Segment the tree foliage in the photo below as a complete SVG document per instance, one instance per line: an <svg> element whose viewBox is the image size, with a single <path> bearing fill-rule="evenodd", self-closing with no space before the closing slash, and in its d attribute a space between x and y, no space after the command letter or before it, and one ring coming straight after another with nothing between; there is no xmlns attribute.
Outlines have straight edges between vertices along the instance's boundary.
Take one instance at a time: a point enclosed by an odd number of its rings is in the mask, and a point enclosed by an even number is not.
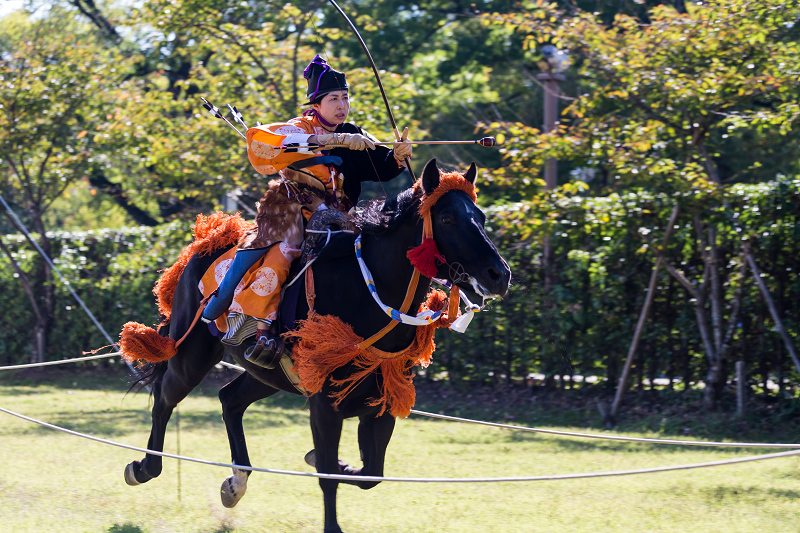
<svg viewBox="0 0 800 533"><path fill-rule="evenodd" d="M54 6L51 16L31 21L20 14L3 20L3 38L0 42L0 167L8 177L3 192L12 203L22 208L25 216L38 234L41 248L49 254L51 249L43 218L47 210L76 180L85 179L91 168L105 157L102 147L103 132L113 124L113 103L119 96L124 61L86 35L85 27L70 18L60 16L60 9ZM0 246L22 282L36 318L31 333L35 340L34 359L43 360L55 304L50 267L43 263L37 271L25 273L16 262L4 242Z"/></svg>
<svg viewBox="0 0 800 533"><path fill-rule="evenodd" d="M683 191L711 184L753 180L756 169L768 164L772 173L796 170L796 157L784 157L782 168L769 161L776 136L789 134L798 118L797 102L800 91L796 67L800 54L794 22L800 14L798 6L781 1L753 2L718 0L689 6L685 15L668 6L653 7L647 24L629 15L617 15L612 24L605 24L597 14L560 10L556 4L529 3L530 12L485 15L484 22L501 32L524 36L523 46L534 61L540 43L548 42L568 51L575 59L579 91L562 112L561 127L548 135L526 124L505 124L511 133L506 152L510 170L500 169L494 177L502 187L514 187L525 174L536 173L542 159L551 156L600 171L601 183L611 188L642 186L668 191ZM745 144L753 149L746 163L734 169L725 164L726 155ZM754 133L763 136L754 143L746 137ZM528 194L536 189L522 187Z"/></svg>

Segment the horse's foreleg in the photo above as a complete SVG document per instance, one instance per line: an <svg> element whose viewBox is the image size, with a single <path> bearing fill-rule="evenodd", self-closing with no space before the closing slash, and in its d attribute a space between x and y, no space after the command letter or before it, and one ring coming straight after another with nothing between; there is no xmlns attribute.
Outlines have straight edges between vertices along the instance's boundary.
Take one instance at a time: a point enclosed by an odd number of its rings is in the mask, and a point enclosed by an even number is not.
<svg viewBox="0 0 800 533"><path fill-rule="evenodd" d="M222 404L223 418L225 424L229 442L233 464L245 466L251 466L244 433L242 420L245 410L254 402L274 394L279 390L258 381L245 372L226 385L220 390L219 397ZM250 474L250 470L233 469L233 474L224 481L221 488L221 499L224 506L229 508L234 507L243 496L247 488L247 480Z"/></svg>
<svg viewBox="0 0 800 533"><path fill-rule="evenodd" d="M395 417L385 412L381 417L362 416L359 420L358 438L363 467L358 469L349 467L345 468L343 473L357 475L383 477L386 451L395 425ZM380 481L343 481L346 483L353 484L364 490L370 489L377 485Z"/></svg>
<svg viewBox="0 0 800 533"><path fill-rule="evenodd" d="M319 473L336 474L343 473L337 456L343 423L342 415L334 409L327 395L319 393L310 398L310 418L313 440L315 448L313 452L313 463ZM336 498L339 481L331 479L320 479L319 484L323 493L324 509L324 533L342 533L337 521Z"/></svg>

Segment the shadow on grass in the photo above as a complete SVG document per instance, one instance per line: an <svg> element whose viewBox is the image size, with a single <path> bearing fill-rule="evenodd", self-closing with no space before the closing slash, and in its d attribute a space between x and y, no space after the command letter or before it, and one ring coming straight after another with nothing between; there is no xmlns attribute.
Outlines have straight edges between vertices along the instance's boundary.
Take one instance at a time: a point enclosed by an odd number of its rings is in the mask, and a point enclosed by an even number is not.
<svg viewBox="0 0 800 533"><path fill-rule="evenodd" d="M777 499L793 500L794 502L800 495L800 491L770 488L752 487L747 487L739 485L720 485L713 487L706 487L702 488L696 492L698 498L701 498L715 505L726 500L751 500L767 502ZM673 494L676 488L673 486L668 488L653 487L652 491L656 493L666 493ZM687 485L686 490L691 490Z"/></svg>
<svg viewBox="0 0 800 533"><path fill-rule="evenodd" d="M615 453L623 452L634 454L646 454L651 455L655 453L663 455L675 455L687 453L695 453L703 450L707 451L726 452L740 454L744 451L748 455L759 455L787 451L786 449L770 448L724 447L644 443L633 443L614 441L592 440L578 440L566 437L548 437L547 445L551 446L565 452L579 452L583 451L592 452L598 451ZM521 439L512 438L508 440L516 442Z"/></svg>
<svg viewBox="0 0 800 533"><path fill-rule="evenodd" d="M116 524L112 526L108 529L108 533L144 533L144 531L141 527L131 524L127 523L122 525Z"/></svg>
<svg viewBox="0 0 800 533"><path fill-rule="evenodd" d="M133 394L147 394L146 389L128 391L136 380L125 365L116 363L111 367L79 368L64 366L39 368L35 369L5 372L0 372L0 396L16 396L41 394L41 387L79 391L102 390L108 392L118 391ZM221 371L212 370L189 395L196 397L217 397L221 388L240 374L236 371L225 369ZM307 403L307 399L299 394L279 393L269 398L270 405L286 408L303 408Z"/></svg>
<svg viewBox="0 0 800 533"><path fill-rule="evenodd" d="M44 422L64 428L102 438L120 438L130 434L150 430L151 424L150 410L138 409L102 409L100 410L79 412L64 410L49 414ZM271 429L298 426L307 427L309 420L307 412L299 410L271 409L267 408L246 413L244 420L247 431L267 431ZM181 429L189 431L203 429L212 429L225 432L221 409L216 410L192 411L181 410L180 415ZM37 424L2 431L6 435L23 435L40 434L54 430ZM173 413L169 427L174 427L176 417Z"/></svg>
<svg viewBox="0 0 800 533"><path fill-rule="evenodd" d="M115 364L111 366L99 366L90 368L73 366L69 365L0 372L0 384L4 387L10 386L27 387L47 386L75 390L128 390L134 379L130 371L124 364Z"/></svg>
<svg viewBox="0 0 800 533"><path fill-rule="evenodd" d="M148 394L144 391L138 393L128 392L129 384L125 369L97 369L90 371L69 372L61 368L54 370L46 369L0 374L0 406L4 405L1 398L46 396L48 408L52 405L53 399L63 394L63 408L44 417L33 416L51 424L67 429L109 439L120 438L132 433L151 430L152 397L146 407L124 408L124 402L131 399L133 394ZM244 419L248 430L258 431L297 425L308 426L307 398L289 394L278 394L253 404L247 412ZM224 431L221 405L216 401L213 409L180 409L181 426L187 430L202 429L212 429ZM70 398L66 391L100 391L120 395L119 405L90 410L85 408L79 412L70 408ZM225 375L213 375L190 393L189 397L211 397L216 399L220 387L237 374ZM2 433L10 435L36 435L54 431L36 424L26 426L10 428ZM175 420L174 413L169 425L174 428Z"/></svg>
<svg viewBox="0 0 800 533"><path fill-rule="evenodd" d="M2 384L0 384L0 397L32 396L41 394L41 391L36 389L24 386L13 386Z"/></svg>
<svg viewBox="0 0 800 533"><path fill-rule="evenodd" d="M434 442L442 444L452 444L468 446L530 443L539 445L545 448L551 448L553 452L601 452L618 453L676 455L697 452L703 449L708 451L727 452L737 454L757 455L787 451L787 448L739 447L646 443L618 441L596 438L559 436L512 429L483 427L484 431L480 431L474 434L449 434L446 427L455 423L451 421L432 419L427 419L429 423L437 425L436 429L432 430L435 436L431 437ZM704 439L690 439L680 435L658 435L646 437L656 439L696 441L703 443ZM595 429L573 429L567 431L599 435L603 436L603 430ZM607 434L608 437L617 436L628 436L612 432ZM549 429L544 426L536 426L542 429ZM760 441L750 441L756 443Z"/></svg>
<svg viewBox="0 0 800 533"><path fill-rule="evenodd" d="M699 493L709 500L720 501L725 499L747 497L752 499L767 500L771 500L775 498L779 498L795 500L800 496L800 491L795 490L769 489L765 489L754 487L749 487L745 488L738 486L720 486L699 491Z"/></svg>

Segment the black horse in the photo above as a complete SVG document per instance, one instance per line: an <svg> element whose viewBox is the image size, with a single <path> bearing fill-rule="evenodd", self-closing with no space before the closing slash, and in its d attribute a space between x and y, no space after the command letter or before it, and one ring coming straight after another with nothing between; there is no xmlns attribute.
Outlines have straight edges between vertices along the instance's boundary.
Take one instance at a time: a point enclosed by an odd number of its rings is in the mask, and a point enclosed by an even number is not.
<svg viewBox="0 0 800 533"><path fill-rule="evenodd" d="M360 381L337 407L329 395L337 389L329 381L343 378L355 370L348 364L335 370L320 392L308 398L314 449L305 458L319 473L382 476L386 451L395 423L395 417L369 402L380 394L381 375ZM437 277L453 280L472 300L505 296L510 282L510 269L484 231L485 216L464 190L448 190L431 209L434 240L446 262L438 265ZM417 212L422 195L431 195L440 184L440 174L434 158L424 168L420 186L405 191L396 197L372 204L357 220L362 236L362 257L373 275L378 294L386 304L399 309L414 271L405 253L421 241L423 225ZM353 248L353 236L342 235L329 245L314 264L316 294L315 309L318 314L338 316L365 339L383 328L391 320L378 307L365 285ZM149 381L153 386L152 428L147 448L162 451L166 427L174 408L223 357L223 344L204 327L194 327L171 359L156 364ZM253 365L243 358L243 349L228 349L231 356L247 370L223 387L219 394L234 465L251 466L242 425L244 411L254 402L281 391L300 394L280 366L272 371ZM188 262L175 290L169 334L175 340L188 330L202 297L197 288L201 276L223 251L203 256L196 255ZM364 467L352 467L338 460L338 450L344 418L359 417L358 440ZM319 479L324 499L325 533L341 532L336 515L336 493L340 481L368 489L378 484L374 481L346 481ZM125 467L125 480L131 486L146 482L162 473L162 457L149 454ZM415 327L400 324L376 343L375 348L390 352L406 349L415 338ZM236 469L222 484L223 505L233 508L244 493L249 472ZM413 297L411 312L417 310L429 291L430 278L422 277ZM303 320L309 311L303 296L299 298L296 317ZM462 178L473 184L477 173L474 163Z"/></svg>

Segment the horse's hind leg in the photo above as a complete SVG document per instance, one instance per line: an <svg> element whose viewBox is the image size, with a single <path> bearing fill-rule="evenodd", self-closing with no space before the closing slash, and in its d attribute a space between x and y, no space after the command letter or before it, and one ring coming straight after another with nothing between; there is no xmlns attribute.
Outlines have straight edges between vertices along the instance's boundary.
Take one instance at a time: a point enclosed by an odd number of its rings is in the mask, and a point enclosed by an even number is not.
<svg viewBox="0 0 800 533"><path fill-rule="evenodd" d="M202 380L211 368L221 360L222 348L204 327L195 329L180 347L177 355L168 362L168 367L161 381L154 384L153 393L152 425L147 449L162 452L167 425L174 409ZM138 485L159 476L162 470L162 456L148 453L142 461L135 461L127 465L125 472L125 480L128 485Z"/></svg>
<svg viewBox="0 0 800 533"><path fill-rule="evenodd" d="M226 428L231 451L232 463L243 466L251 466L242 423L244 412L252 403L275 394L278 390L259 381L248 374L243 373L223 387L220 391L219 398L222 404L223 418ZM221 499L224 506L229 508L234 507L243 496L247 487L247 481L250 471L233 468L233 474L224 481L221 488Z"/></svg>
<svg viewBox="0 0 800 533"><path fill-rule="evenodd" d="M147 447L150 450L163 451L163 446L166 427L173 411L175 405L164 401L162 394L163 382L158 382L153 385L153 396L154 402L151 415L152 419L152 425ZM134 461L128 464L125 470L125 480L128 485L134 486L148 481L160 475L162 468L162 458L148 453L143 460ZM184 395L188 394L189 390Z"/></svg>
<svg viewBox="0 0 800 533"><path fill-rule="evenodd" d="M340 412L336 411L331 404L330 400L324 393L318 393L310 397L311 425L314 446L314 450L306 457L313 456L311 460L319 473L336 474L342 473L338 457L338 451L343 423L343 419ZM324 511L324 533L342 533L337 520L336 500L339 480L320 478L319 484L323 493Z"/></svg>

